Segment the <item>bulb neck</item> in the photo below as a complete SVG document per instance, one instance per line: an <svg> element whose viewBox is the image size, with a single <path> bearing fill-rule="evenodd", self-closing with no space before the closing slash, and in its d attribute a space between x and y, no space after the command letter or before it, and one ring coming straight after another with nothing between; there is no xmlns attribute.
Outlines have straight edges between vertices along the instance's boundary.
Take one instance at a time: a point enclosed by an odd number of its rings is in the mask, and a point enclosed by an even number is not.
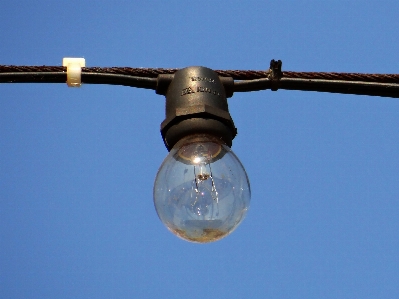
<svg viewBox="0 0 399 299"><path fill-rule="evenodd" d="M230 147L237 132L232 119L228 110L226 91L228 96L232 95L232 87L234 83L233 79L229 77L224 78L220 78L217 73L208 68L202 67L189 67L177 71L173 76L159 76L157 93L166 95L166 117L161 126L161 132L165 145L169 151L181 140L188 136L197 135L205 135L214 136Z"/></svg>
<svg viewBox="0 0 399 299"><path fill-rule="evenodd" d="M205 143L210 142L215 143L221 145L225 145L229 146L224 142L224 140L215 136L207 134L191 134L193 135L186 136L178 141L174 146L175 150L185 145L187 145L197 143Z"/></svg>
<svg viewBox="0 0 399 299"><path fill-rule="evenodd" d="M226 145L222 139L215 137L211 135L201 134L187 136L176 143L173 149L176 150L177 154L176 156L179 161L185 164L189 164L191 165L204 163L207 164L212 163L222 158L226 152L226 148L222 147Z"/></svg>

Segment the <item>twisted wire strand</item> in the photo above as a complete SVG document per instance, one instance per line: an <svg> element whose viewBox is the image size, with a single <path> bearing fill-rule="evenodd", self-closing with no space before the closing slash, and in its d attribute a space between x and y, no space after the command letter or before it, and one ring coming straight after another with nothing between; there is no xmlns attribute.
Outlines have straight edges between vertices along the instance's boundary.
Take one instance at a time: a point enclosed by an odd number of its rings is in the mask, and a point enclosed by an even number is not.
<svg viewBox="0 0 399 299"><path fill-rule="evenodd" d="M265 71L243 70L215 70L216 73L223 77L233 77L234 81L234 92L249 92L270 89L275 91L279 89L326 92L377 96L399 98L399 74L374 74L352 73L320 72L298 72L286 71L276 75L273 70L269 69ZM173 74L180 69L150 68L111 67L83 67L81 77L83 83L119 85L157 90L157 76L163 74ZM66 83L67 68L62 66L28 66L0 65L0 83Z"/></svg>
<svg viewBox="0 0 399 299"><path fill-rule="evenodd" d="M375 74L353 73L323 72L302 72L284 71L281 78L312 79L332 80L353 81L388 83L394 83L399 84L399 74ZM180 69L172 68L142 68L120 67L82 67L82 73L103 73L125 75L140 77L155 78L161 74L173 74ZM252 80L264 78L268 78L270 74L270 70L263 71L255 70L215 70L215 72L224 77L231 77L236 80ZM60 66L26 66L4 65L0 65L0 73L23 72L66 72L66 67Z"/></svg>

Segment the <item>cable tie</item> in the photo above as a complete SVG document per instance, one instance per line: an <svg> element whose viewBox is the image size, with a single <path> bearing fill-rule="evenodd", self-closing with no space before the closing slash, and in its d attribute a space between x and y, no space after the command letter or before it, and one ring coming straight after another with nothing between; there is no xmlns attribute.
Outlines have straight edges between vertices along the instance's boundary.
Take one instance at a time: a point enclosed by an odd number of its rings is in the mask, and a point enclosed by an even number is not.
<svg viewBox="0 0 399 299"><path fill-rule="evenodd" d="M85 67L85 59L83 58L78 58L64 57L63 60L63 66L68 68L67 69L67 83L68 87L80 87L81 85L81 79L82 67Z"/></svg>

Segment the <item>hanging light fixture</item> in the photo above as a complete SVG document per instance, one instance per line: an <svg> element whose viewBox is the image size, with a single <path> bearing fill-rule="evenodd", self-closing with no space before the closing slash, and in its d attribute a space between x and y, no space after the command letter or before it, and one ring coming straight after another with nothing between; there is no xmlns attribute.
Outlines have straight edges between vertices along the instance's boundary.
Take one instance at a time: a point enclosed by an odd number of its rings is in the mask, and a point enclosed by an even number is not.
<svg viewBox="0 0 399 299"><path fill-rule="evenodd" d="M251 193L248 177L242 165L230 148L237 131L228 110L227 98L231 97L234 92L246 92L270 89L274 91L278 89L312 91L366 95L399 98L399 74L370 74L348 73L302 72L281 71L282 61L271 60L270 69L265 71L225 70L214 71L204 67L190 67L183 69L159 69L116 67L107 68L85 67L85 61L81 58L65 58L62 66L14 66L0 65L0 83L66 83L71 87L79 87L81 83L121 85L155 90L158 94L166 96L166 118L161 125L161 133L169 154L165 159L156 176L153 194L155 207L160 219L171 232L183 239L194 242L203 243L219 240L233 231L245 217L249 207Z"/></svg>
<svg viewBox="0 0 399 299"><path fill-rule="evenodd" d="M178 71L173 75L162 75L158 77L157 93L166 95L166 118L161 125L161 133L167 148L170 152L163 162L156 176L154 188L154 204L159 217L166 227L173 233L184 240L200 243L205 243L218 240L226 236L234 230L245 217L249 207L251 193L248 177L241 163L231 150L232 140L236 134L236 129L228 111L227 98L233 95L233 79L229 77L221 78L211 69L203 67L190 67Z"/></svg>

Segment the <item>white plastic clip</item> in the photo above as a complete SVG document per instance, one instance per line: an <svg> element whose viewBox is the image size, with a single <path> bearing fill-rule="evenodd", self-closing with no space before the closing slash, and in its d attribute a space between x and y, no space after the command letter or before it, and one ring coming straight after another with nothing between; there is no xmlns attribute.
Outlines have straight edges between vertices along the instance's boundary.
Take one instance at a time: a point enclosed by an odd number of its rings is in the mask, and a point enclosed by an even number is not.
<svg viewBox="0 0 399 299"><path fill-rule="evenodd" d="M63 66L68 68L67 69L67 85L70 87L80 87L81 85L81 71L82 67L85 67L85 59L83 58L72 58L66 57L64 58L63 59Z"/></svg>

